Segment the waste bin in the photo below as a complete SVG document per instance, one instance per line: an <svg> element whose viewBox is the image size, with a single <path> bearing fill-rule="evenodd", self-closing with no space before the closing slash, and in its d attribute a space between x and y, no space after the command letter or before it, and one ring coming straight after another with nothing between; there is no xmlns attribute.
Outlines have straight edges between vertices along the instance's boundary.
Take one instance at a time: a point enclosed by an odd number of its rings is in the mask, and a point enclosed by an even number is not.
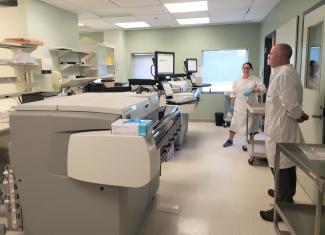
<svg viewBox="0 0 325 235"><path fill-rule="evenodd" d="M223 125L223 121L224 113L220 112L216 112L218 113L215 113L215 120L216 126L222 126Z"/></svg>

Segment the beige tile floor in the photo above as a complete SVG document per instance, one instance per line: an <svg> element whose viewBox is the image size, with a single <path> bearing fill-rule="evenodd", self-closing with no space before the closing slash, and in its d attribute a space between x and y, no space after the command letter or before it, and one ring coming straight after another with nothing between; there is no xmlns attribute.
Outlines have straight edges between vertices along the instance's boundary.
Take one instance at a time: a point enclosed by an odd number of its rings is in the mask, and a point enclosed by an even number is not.
<svg viewBox="0 0 325 235"><path fill-rule="evenodd" d="M267 195L267 189L274 187L271 171L266 166L251 166L247 163L248 153L242 151L243 137L235 138L234 147L225 148L221 147L227 137L229 129L221 127L217 127L212 123L193 123L189 124L189 129L183 149L177 152L174 159L162 165L162 174L157 199L149 208L147 215L138 235L262 235L275 235L273 224L262 220L259 215L260 209L269 209L273 199ZM178 214L165 212L157 210L159 203L166 205L179 205L180 209ZM299 186L295 201L309 201Z"/></svg>
<svg viewBox="0 0 325 235"><path fill-rule="evenodd" d="M247 164L248 152L242 152L243 138L236 137L233 147L223 148L222 145L227 137L229 129L221 127L217 127L212 123L199 123L191 122L189 126L189 130L181 151L176 152L174 159L162 165L162 174L159 188L156 199L149 207L143 222L137 235L262 235L275 235L273 224L262 220L259 215L259 209L269 209L273 199L267 195L267 189L273 187L273 179L270 170L264 166L251 166ZM309 200L298 185L295 201L300 202ZM160 205L167 209L179 205L179 211L173 210L169 212L158 210ZM20 235L22 234L8 231L6 235Z"/></svg>

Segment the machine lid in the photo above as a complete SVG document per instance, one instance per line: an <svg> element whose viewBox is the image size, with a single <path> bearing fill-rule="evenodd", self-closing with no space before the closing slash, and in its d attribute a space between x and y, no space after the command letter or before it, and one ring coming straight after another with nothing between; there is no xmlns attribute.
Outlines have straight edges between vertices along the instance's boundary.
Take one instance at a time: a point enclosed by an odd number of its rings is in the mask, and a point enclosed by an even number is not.
<svg viewBox="0 0 325 235"><path fill-rule="evenodd" d="M56 110L60 111L97 112L102 113L123 114L127 110L131 109L135 110L137 106L148 102L147 98L134 97L126 96L122 93L85 93L72 96L64 96L46 99L46 100L28 103L22 104L16 107L17 112L21 110L30 111L51 111Z"/></svg>

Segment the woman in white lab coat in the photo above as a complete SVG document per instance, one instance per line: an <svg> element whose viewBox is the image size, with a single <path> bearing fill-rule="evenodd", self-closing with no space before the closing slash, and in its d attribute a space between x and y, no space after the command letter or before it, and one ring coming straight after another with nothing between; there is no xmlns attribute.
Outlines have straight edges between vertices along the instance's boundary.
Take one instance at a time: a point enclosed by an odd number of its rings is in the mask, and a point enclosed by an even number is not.
<svg viewBox="0 0 325 235"><path fill-rule="evenodd" d="M246 102L254 103L258 102L257 98L257 94L265 91L266 90L265 86L258 77L251 75L251 70L254 68L250 62L245 62L242 67L242 77L235 81L234 81L232 90L230 95L231 101L230 111L233 111L233 114L230 127L229 137L222 147L228 147L233 145L233 139L236 133L244 134L246 130L247 114ZM252 116L249 120L249 125L248 127L249 133L253 133L257 130L258 120L253 120Z"/></svg>

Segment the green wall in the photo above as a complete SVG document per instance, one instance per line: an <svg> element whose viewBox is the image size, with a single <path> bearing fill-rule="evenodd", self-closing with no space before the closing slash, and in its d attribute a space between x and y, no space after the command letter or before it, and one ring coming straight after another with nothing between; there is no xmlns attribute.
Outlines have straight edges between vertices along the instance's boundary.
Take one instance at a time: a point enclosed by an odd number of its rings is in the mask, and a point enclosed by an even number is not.
<svg viewBox="0 0 325 235"><path fill-rule="evenodd" d="M44 41L44 46L38 48L33 54L36 57L50 57L49 49L55 47L66 47L79 48L79 38L78 17L77 15L37 0L20 0L19 4L24 10L26 17L27 37L32 38L38 39Z"/></svg>
<svg viewBox="0 0 325 235"><path fill-rule="evenodd" d="M299 15L299 20L297 44L297 59L296 68L300 74L301 59L302 47L301 43L302 39L302 26L303 12L311 7L321 0L281 0L272 10L268 15L263 21L261 25L260 49L260 68L262 68L263 64L264 40L265 36L274 31L283 24L295 17Z"/></svg>
<svg viewBox="0 0 325 235"><path fill-rule="evenodd" d="M127 77L130 77L131 71L131 53L139 53L152 52L158 50L175 52L176 61L175 66L176 73L183 73L183 62L186 58L191 57L198 58L199 65L201 65L202 50L217 50L228 49L247 48L249 51L249 60L256 66L259 61L259 48L260 24L238 24L236 25L203 26L197 27L173 28L145 30L132 30L126 31L126 48L125 53ZM197 110L190 115L190 119L204 120L209 121L214 120L214 112L224 112L224 98L223 94L203 94ZM258 67L255 72L258 73Z"/></svg>
<svg viewBox="0 0 325 235"><path fill-rule="evenodd" d="M99 43L103 43L104 41L104 33L102 32L94 32L88 33L84 32L86 33L80 33L79 35L80 39L84 38L88 38Z"/></svg>

